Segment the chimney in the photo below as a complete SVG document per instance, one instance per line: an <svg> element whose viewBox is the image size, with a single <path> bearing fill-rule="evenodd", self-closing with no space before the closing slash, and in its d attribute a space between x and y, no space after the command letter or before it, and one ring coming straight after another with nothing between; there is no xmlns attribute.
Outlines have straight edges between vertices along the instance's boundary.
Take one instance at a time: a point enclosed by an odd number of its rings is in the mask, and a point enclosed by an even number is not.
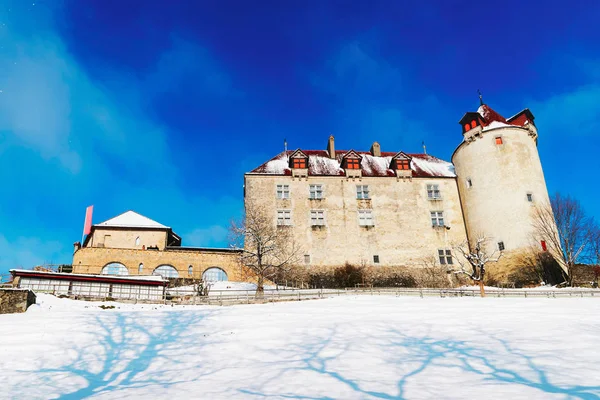
<svg viewBox="0 0 600 400"><path fill-rule="evenodd" d="M370 151L372 155L376 157L380 157L381 156L381 152L380 145L378 142L374 142L371 147Z"/></svg>
<svg viewBox="0 0 600 400"><path fill-rule="evenodd" d="M327 151L331 159L335 159L336 158L334 142L334 136L332 135L330 135L327 147Z"/></svg>

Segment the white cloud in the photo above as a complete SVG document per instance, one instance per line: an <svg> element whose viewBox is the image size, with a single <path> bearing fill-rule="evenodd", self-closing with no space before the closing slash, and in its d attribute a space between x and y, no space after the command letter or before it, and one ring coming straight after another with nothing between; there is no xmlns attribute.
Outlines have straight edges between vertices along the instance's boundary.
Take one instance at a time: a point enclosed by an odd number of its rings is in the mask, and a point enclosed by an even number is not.
<svg viewBox="0 0 600 400"><path fill-rule="evenodd" d="M32 237L20 237L10 240L0 234L0 273L6 273L9 269L18 268L31 268L35 266L46 264L55 263L63 256L64 247L60 242L52 240L50 241L45 241Z"/></svg>
<svg viewBox="0 0 600 400"><path fill-rule="evenodd" d="M211 247L213 246L226 247L227 245L228 230L222 226L218 225L214 225L207 228L198 228L187 234L182 236L182 241L184 246L199 247Z"/></svg>

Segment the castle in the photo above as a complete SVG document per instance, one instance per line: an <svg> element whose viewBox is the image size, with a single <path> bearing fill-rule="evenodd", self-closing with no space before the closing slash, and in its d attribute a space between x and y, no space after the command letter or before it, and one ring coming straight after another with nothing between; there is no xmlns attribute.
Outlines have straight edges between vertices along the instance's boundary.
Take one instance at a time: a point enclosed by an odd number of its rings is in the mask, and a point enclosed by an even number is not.
<svg viewBox="0 0 600 400"><path fill-rule="evenodd" d="M300 263L307 266L335 267L345 264L380 266L411 266L433 261L439 265L454 264L452 247L485 235L488 255L497 250L510 253L535 245L544 250L544 242L534 244L532 224L534 205L548 203L549 199L537 147L537 131L532 113L526 109L507 119L483 103L476 112L467 112L460 121L463 139L448 162L429 155L382 151L380 143L373 143L370 151L336 150L333 135L329 139L326 150L287 150L244 175L244 207L261 207L271 216L278 229L292 230L295 240L303 252ZM92 226L83 243L76 243L72 266L74 273L116 275L161 275L168 278L183 277L208 281L252 279L239 263L240 250L183 247L181 238L169 227L131 211Z"/></svg>
<svg viewBox="0 0 600 400"><path fill-rule="evenodd" d="M463 139L452 155L451 163L429 155L382 151L380 143L373 143L370 151L336 150L334 136L330 137L326 150L306 150L284 151L245 175L245 207L262 207L272 213L273 221L282 229L291 229L297 242L304 251L302 262L308 266L338 266L342 264L396 266L417 265L431 259L440 264L453 264L451 248L470 239L485 236L488 255L495 251L514 252L533 245L532 214L534 204L550 202L537 149L538 136L533 114L526 109L507 119L482 102L477 112L467 112L460 121Z"/></svg>

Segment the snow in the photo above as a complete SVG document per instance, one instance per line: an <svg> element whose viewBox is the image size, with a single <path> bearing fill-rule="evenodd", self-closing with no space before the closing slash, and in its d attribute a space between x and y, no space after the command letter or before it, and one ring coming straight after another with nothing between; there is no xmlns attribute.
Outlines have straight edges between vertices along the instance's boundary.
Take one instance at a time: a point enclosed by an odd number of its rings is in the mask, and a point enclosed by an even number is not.
<svg viewBox="0 0 600 400"><path fill-rule="evenodd" d="M289 169L287 156L285 153L281 153L278 157L266 163L263 170L260 172L267 174L283 175L286 169Z"/></svg>
<svg viewBox="0 0 600 400"><path fill-rule="evenodd" d="M419 157L413 157L412 159L413 169L417 169L422 171L432 176L443 177L456 177L453 164L436 158L432 157L423 156L423 158Z"/></svg>
<svg viewBox="0 0 600 400"><path fill-rule="evenodd" d="M327 156L309 155L309 170L312 175L332 175L336 176L342 174L344 171L340 166L339 162L335 159L332 159Z"/></svg>
<svg viewBox="0 0 600 400"><path fill-rule="evenodd" d="M491 123L481 130L483 131L487 131L493 129L505 127L515 127L515 125L508 124L497 121L492 121Z"/></svg>
<svg viewBox="0 0 600 400"><path fill-rule="evenodd" d="M25 314L0 315L0 398L48 399L53 398L135 399L200 398L216 399L297 398L376 399L488 398L535 399L598 398L600 390L596 367L600 361L597 344L600 304L599 298L428 298L377 296L348 296L324 300L224 307L212 306L174 306L109 303L117 308L104 310L96 303L54 298L48 295L39 295L39 305L32 306Z"/></svg>
<svg viewBox="0 0 600 400"><path fill-rule="evenodd" d="M367 176L386 176L391 162L392 157L376 157L369 154L362 155L363 159L361 164L363 172Z"/></svg>
<svg viewBox="0 0 600 400"><path fill-rule="evenodd" d="M168 227L157 222L149 218L139 214L133 211L128 211L101 223L95 226L114 227L134 227L155 228L168 229Z"/></svg>

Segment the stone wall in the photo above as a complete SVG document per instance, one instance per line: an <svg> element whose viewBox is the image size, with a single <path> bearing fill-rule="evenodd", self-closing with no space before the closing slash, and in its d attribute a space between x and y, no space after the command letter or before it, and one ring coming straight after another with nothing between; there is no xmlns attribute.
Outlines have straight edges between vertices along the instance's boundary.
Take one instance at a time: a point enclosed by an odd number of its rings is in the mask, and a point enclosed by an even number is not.
<svg viewBox="0 0 600 400"><path fill-rule="evenodd" d="M135 228L127 229L112 229L100 227L96 227L93 232L87 246L92 247L119 248L139 249L157 246L161 250L165 249L167 237L167 232L163 230L135 230ZM137 240L138 237L140 242L136 244Z"/></svg>
<svg viewBox="0 0 600 400"><path fill-rule="evenodd" d="M73 273L100 274L104 266L115 261L122 264L128 269L129 275L151 275L156 268L161 265L170 265L177 269L180 278L201 279L202 275L208 268L215 267L219 268L226 272L229 281L253 281L253 277L246 269L241 267L239 263L239 253L225 250L210 250L206 249L198 250L168 250L164 251L154 250L120 249L114 248L90 248L82 248L76 251L73 257ZM189 270L191 265L191 275Z"/></svg>
<svg viewBox="0 0 600 400"><path fill-rule="evenodd" d="M394 177L368 177L358 178L310 176L300 179L289 176L255 175L246 174L246 206L254 204L272 213L274 225L276 221L277 210L292 210L292 227L294 234L311 266L339 266L343 264L389 266L422 264L425 259L429 261L437 257L438 249L448 249L453 244L466 241L466 232L455 178L426 178L398 179ZM359 209L373 209L374 227L359 226L358 213ZM325 227L312 227L310 220L310 210L325 210ZM432 227L430 211L443 211L445 223L451 229ZM320 200L309 199L309 184L323 184L324 198ZM429 200L427 194L427 184L438 184L442 196L441 200ZM290 199L276 199L276 188L277 184L288 184L290 189ZM369 185L370 200L357 200L356 185ZM379 262L375 262L374 256L378 256Z"/></svg>
<svg viewBox="0 0 600 400"><path fill-rule="evenodd" d="M533 243L533 231L532 224L535 204L549 204L549 198L537 146L537 132L534 126L530 124L530 128L510 127L483 130L479 127L471 131L480 130L481 134L471 142L463 142L457 149L452 158L456 170L468 233L471 240L482 234L491 240L487 247L489 253L498 246L498 242L503 242L507 251L530 247ZM496 144L496 137L502 137L502 144ZM528 201L528 194L532 195L532 202Z"/></svg>
<svg viewBox="0 0 600 400"><path fill-rule="evenodd" d="M26 311L28 307L36 302L36 297L33 291L21 289L0 289L0 314L17 313L22 313Z"/></svg>

